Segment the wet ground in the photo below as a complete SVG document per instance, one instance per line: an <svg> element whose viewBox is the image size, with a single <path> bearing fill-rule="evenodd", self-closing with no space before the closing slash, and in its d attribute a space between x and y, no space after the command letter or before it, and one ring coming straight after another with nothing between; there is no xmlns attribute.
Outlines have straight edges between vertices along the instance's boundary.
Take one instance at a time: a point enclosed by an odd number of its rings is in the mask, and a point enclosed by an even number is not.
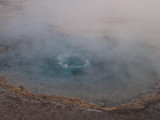
<svg viewBox="0 0 160 120"><path fill-rule="evenodd" d="M98 119L105 120L155 120L159 120L160 116L159 111L160 113L160 102L158 102L150 104L143 109L137 110L130 110L132 109L124 110L119 110L108 112L97 110L90 109L86 109L80 106L75 105L65 104L55 102L42 99L33 99L19 95L15 94L15 92L11 91L8 89L1 87L0 88L0 112L1 120L100 120Z"/></svg>

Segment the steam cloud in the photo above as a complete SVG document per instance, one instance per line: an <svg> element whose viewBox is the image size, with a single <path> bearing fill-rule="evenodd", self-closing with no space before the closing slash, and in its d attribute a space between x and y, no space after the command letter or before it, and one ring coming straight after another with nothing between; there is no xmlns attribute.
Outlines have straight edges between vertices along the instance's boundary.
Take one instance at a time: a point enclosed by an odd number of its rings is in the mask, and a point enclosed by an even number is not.
<svg viewBox="0 0 160 120"><path fill-rule="evenodd" d="M112 81L106 83L107 85L102 87L102 89L112 87L115 89L125 89L124 92L128 88L138 90L146 85L159 80L160 68L160 56L159 52L160 46L160 33L159 35L160 27L160 13L159 15L160 7L160 1L158 0L105 0L34 0L33 1L23 2L23 11L15 11L8 14L12 15L4 23L3 19L0 23L2 27L0 29L1 43L9 44L12 52L8 54L16 61L35 61L35 65L32 69L34 71L39 71L42 63L37 61L54 56L60 53L77 53L82 55L92 61L95 64L91 68L88 76L85 76L85 80L88 79L89 83L83 82L86 84L90 83L91 85L101 81L101 79L112 79Z"/></svg>

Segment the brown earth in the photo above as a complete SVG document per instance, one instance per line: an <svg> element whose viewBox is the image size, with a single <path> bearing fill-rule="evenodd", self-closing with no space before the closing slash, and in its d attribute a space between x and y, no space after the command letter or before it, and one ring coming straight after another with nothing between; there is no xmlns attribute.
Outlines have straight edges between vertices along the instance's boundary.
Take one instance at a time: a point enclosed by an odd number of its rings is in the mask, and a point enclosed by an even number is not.
<svg viewBox="0 0 160 120"><path fill-rule="evenodd" d="M0 53L7 52L8 51L9 47L8 45L0 45Z"/></svg>
<svg viewBox="0 0 160 120"><path fill-rule="evenodd" d="M134 102L129 104L118 106L106 108L102 108L96 105L89 103L86 102L82 100L78 99L63 97L51 96L41 95L37 95L28 91L24 86L20 86L19 89L12 85L9 85L5 77L1 76L0 79L1 79L0 86L0 120L159 120L160 118L160 104L159 93L156 93L147 97L137 100Z"/></svg>

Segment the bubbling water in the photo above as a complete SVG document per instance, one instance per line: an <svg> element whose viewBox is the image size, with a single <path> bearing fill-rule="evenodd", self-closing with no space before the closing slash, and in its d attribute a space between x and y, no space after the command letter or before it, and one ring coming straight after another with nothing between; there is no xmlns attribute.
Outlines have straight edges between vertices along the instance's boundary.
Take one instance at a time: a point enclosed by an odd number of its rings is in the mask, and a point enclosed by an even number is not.
<svg viewBox="0 0 160 120"><path fill-rule="evenodd" d="M74 76L79 75L85 72L83 71L88 68L86 67L89 66L89 61L82 56L77 54L78 55L63 54L59 54L61 55L50 57L49 57L43 60L43 64L42 66L44 75L55 77L55 76L60 77Z"/></svg>
<svg viewBox="0 0 160 120"><path fill-rule="evenodd" d="M58 58L58 63L64 68L70 69L75 68L82 68L87 66L88 64L89 66L89 61L82 56L76 55L59 55Z"/></svg>

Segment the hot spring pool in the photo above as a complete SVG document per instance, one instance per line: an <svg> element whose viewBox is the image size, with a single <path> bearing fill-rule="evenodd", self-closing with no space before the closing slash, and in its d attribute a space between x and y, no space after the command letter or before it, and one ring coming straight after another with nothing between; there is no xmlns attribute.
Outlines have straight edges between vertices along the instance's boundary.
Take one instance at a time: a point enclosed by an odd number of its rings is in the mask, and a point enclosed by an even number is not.
<svg viewBox="0 0 160 120"><path fill-rule="evenodd" d="M146 3L150 8L148 13L146 8L142 9L144 7L144 1L132 3L130 1L123 6L123 2L117 6L117 4L111 0L103 1L93 1L91 6L90 1L56 0L13 0L2 0L0 3L0 44L9 45L9 50L4 53L0 53L0 74L6 77L11 84L19 86L19 85L23 85L33 92L40 94L74 97L83 99L97 104L101 106L110 106L129 102L138 97L140 97L152 92L155 91L155 83L159 82L160 74L159 26L159 14L154 5ZM126 9L132 9L130 10L126 11ZM151 11L155 13L153 15ZM1 46L3 50L5 48Z"/></svg>
<svg viewBox="0 0 160 120"><path fill-rule="evenodd" d="M105 39L105 48L99 49L95 51L84 48L79 47L75 47L70 44L68 48L68 43L63 45L57 49L53 47L50 50L55 52L48 54L44 53L38 48L37 52L31 47L27 52L22 50L21 45L12 48L6 53L1 54L1 74L7 77L12 84L17 85L24 85L32 91L39 94L43 94L63 96L76 97L98 104L102 106L106 106L115 105L128 102L136 98L152 92L153 92L155 82L159 79L156 72L157 72L151 60L147 54L155 50L147 46L139 44L135 44L137 49L134 51L115 51L116 47L113 45L116 43L110 43ZM22 47L23 46L28 43L23 43ZM106 47L109 45L111 47ZM49 46L49 44L46 45Z"/></svg>

